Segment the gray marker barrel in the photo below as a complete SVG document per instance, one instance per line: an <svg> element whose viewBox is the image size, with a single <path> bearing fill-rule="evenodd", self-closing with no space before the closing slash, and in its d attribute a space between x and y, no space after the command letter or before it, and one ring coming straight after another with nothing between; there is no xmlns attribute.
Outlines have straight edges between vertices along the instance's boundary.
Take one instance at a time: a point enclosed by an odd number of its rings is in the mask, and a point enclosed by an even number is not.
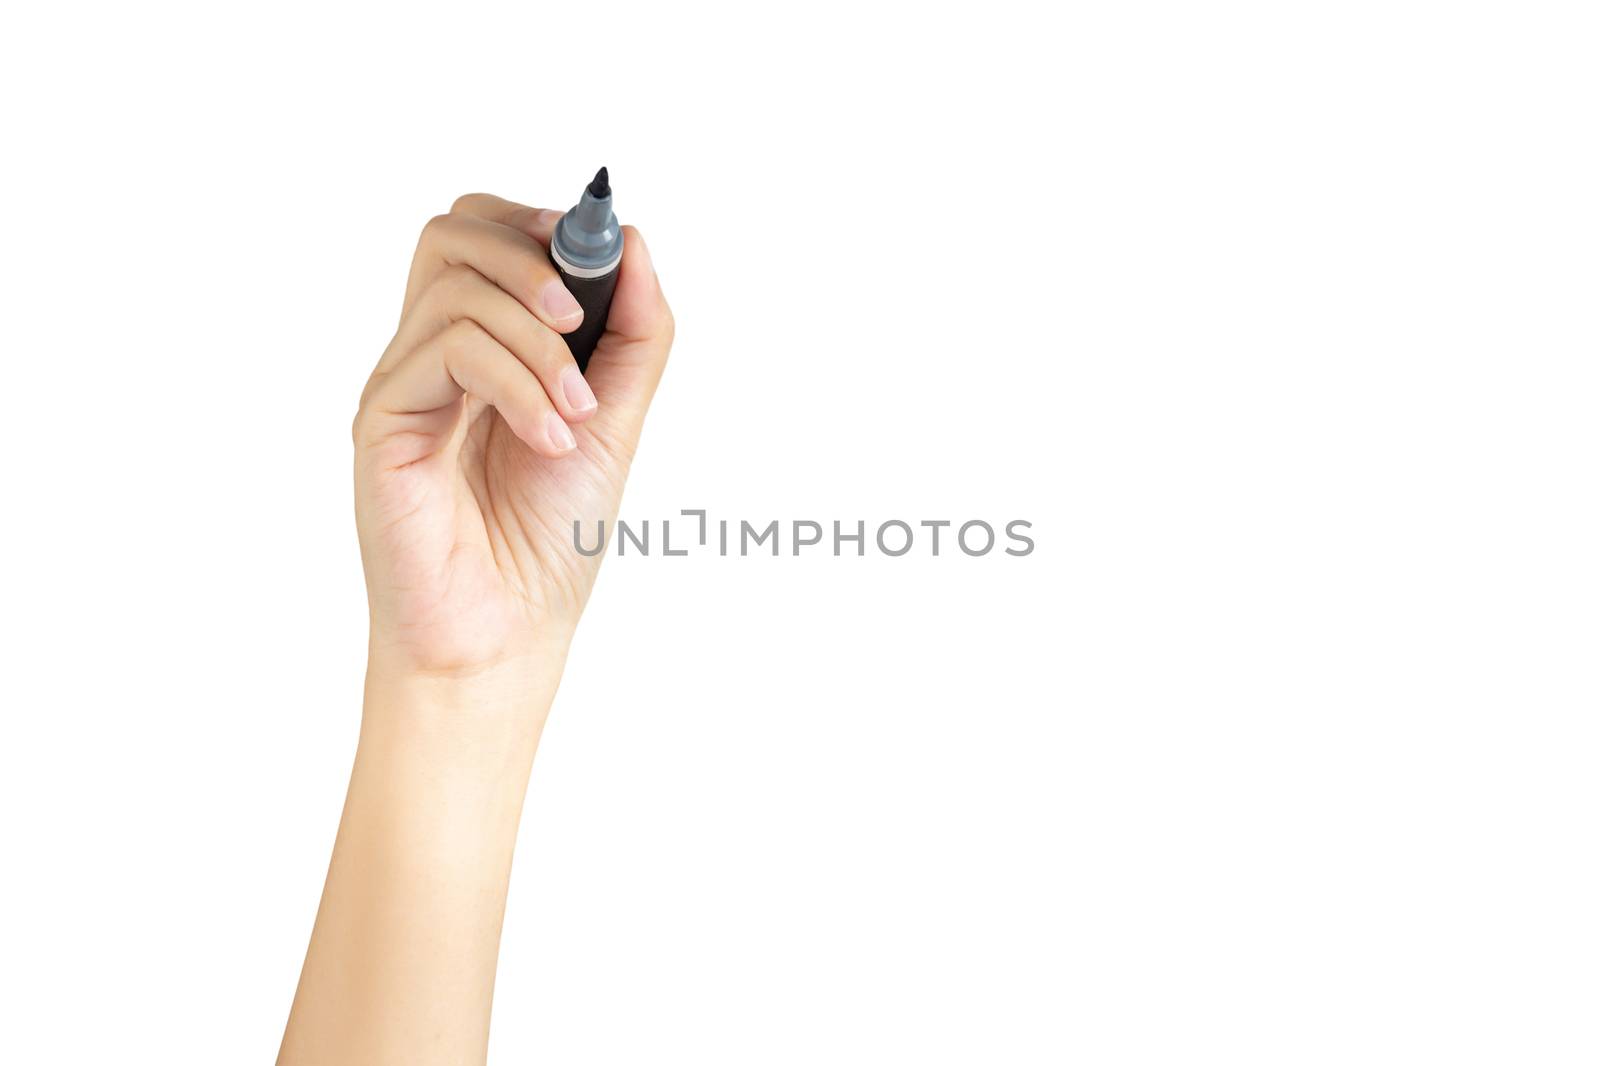
<svg viewBox="0 0 1600 1066"><path fill-rule="evenodd" d="M607 168L601 167L576 204L557 222L550 246L551 258L565 284L583 309L584 317L577 329L564 336L581 372L585 371L591 354L604 331L623 249L622 229L614 216Z"/></svg>

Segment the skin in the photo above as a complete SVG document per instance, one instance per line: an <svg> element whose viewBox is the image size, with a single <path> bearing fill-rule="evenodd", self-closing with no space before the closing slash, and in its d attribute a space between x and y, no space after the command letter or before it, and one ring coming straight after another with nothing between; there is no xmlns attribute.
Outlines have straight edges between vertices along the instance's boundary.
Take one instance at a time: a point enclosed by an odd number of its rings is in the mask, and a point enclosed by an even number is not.
<svg viewBox="0 0 1600 1066"><path fill-rule="evenodd" d="M366 386L354 424L356 513L369 599L369 657L359 746L325 890L278 1060L282 1064L454 1064L484 1062L499 940L517 826L534 753L573 634L604 554L586 558L573 548L571 523L613 519L644 420L671 346L674 323L640 234L626 226L623 260L606 330L582 376L561 338L582 319L545 253L558 214L474 193L425 226L414 256L399 326Z"/></svg>

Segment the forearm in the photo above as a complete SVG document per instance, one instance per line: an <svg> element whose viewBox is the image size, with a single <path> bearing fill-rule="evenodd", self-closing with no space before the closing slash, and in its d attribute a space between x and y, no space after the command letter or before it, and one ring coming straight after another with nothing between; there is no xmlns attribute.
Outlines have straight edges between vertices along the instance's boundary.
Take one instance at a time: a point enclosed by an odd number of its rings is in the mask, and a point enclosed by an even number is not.
<svg viewBox="0 0 1600 1066"><path fill-rule="evenodd" d="M485 1055L498 946L516 832L531 763L559 674L559 660L526 664L472 680L395 680L386 670L369 670L360 742L324 895L279 1059L282 1064L483 1062Z"/></svg>

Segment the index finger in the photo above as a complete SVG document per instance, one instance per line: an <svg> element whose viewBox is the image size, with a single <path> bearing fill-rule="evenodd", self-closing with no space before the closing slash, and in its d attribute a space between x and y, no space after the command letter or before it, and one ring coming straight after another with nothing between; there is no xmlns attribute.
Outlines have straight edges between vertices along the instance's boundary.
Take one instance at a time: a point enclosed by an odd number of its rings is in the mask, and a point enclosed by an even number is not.
<svg viewBox="0 0 1600 1066"><path fill-rule="evenodd" d="M475 193L459 197L452 206L450 213L468 215L514 228L548 246L556 223L565 212L559 210L538 208L506 200L488 193Z"/></svg>

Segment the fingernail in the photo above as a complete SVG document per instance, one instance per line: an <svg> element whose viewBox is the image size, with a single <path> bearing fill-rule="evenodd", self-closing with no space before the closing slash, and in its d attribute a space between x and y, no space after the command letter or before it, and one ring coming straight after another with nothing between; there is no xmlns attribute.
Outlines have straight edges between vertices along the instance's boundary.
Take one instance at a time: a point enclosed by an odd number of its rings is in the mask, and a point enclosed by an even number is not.
<svg viewBox="0 0 1600 1066"><path fill-rule="evenodd" d="M559 452L566 452L572 450L576 445L575 439L565 422L556 412L550 412L546 417L547 435L553 447Z"/></svg>
<svg viewBox="0 0 1600 1066"><path fill-rule="evenodd" d="M539 212L538 221L541 226L548 227L553 227L560 219L565 212L553 209L544 209Z"/></svg>
<svg viewBox="0 0 1600 1066"><path fill-rule="evenodd" d="M559 279L553 279L542 289L540 297L541 303L553 322L558 325L575 324L582 316L582 309L576 300Z"/></svg>
<svg viewBox="0 0 1600 1066"><path fill-rule="evenodd" d="M574 366L568 366L562 374L562 386L567 402L575 413L586 413L597 408L597 401L581 372Z"/></svg>

